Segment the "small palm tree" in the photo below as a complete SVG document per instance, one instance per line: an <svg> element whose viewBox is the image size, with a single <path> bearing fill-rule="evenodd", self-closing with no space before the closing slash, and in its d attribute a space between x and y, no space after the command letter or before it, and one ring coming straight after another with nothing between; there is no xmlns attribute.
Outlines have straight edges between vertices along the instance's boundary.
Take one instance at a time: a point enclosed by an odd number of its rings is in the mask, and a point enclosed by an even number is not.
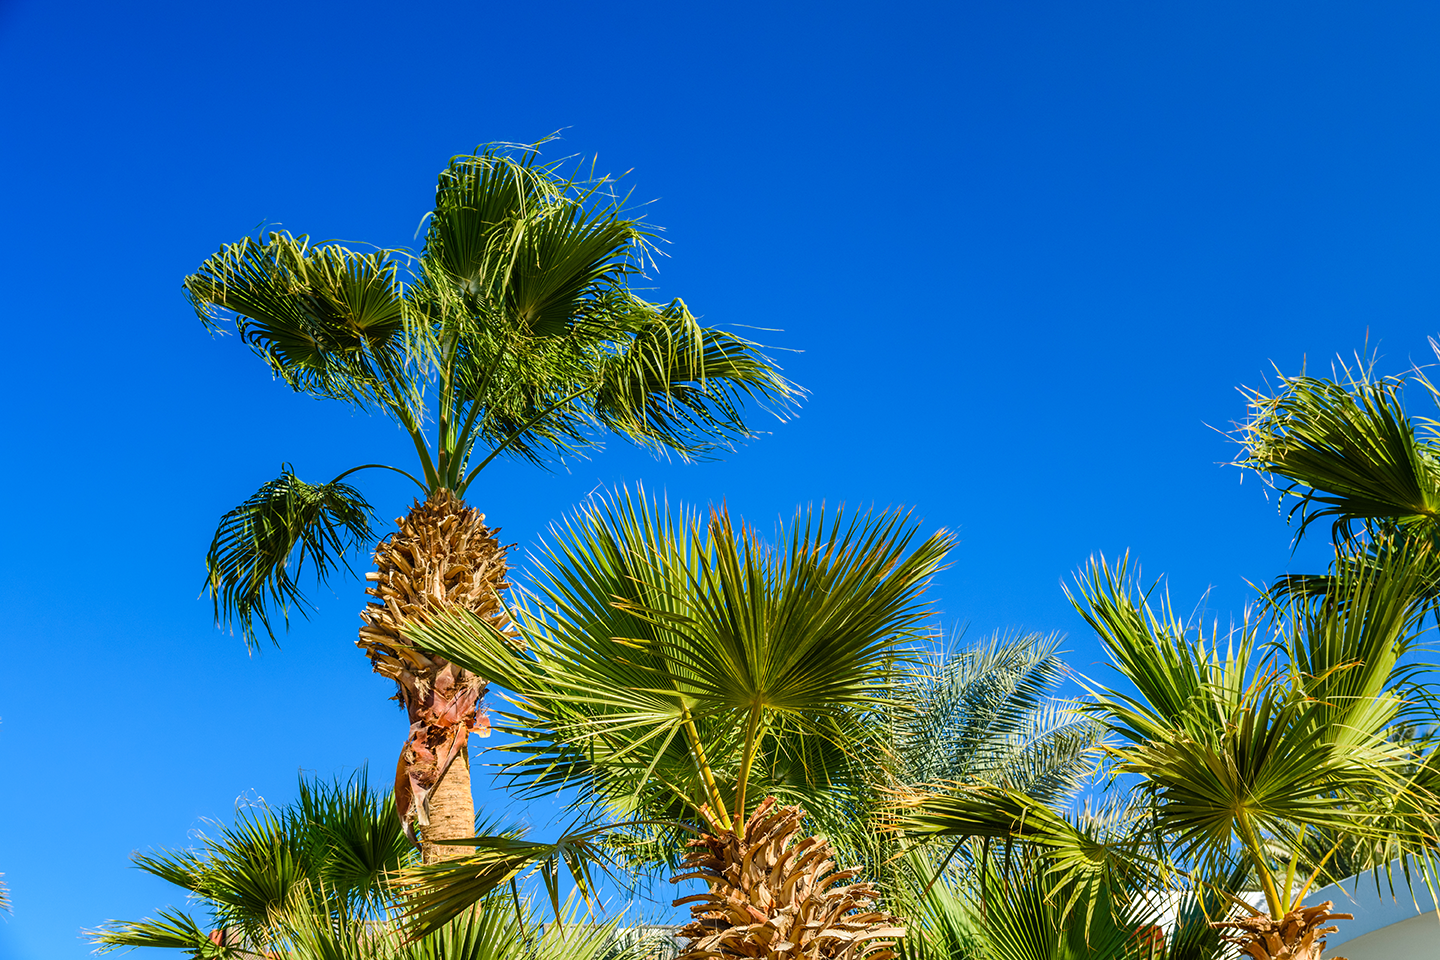
<svg viewBox="0 0 1440 960"><path fill-rule="evenodd" d="M91 936L102 952L134 946L179 949L199 958L272 958L284 960L628 960L632 952L613 947L616 922L600 925L577 923L577 910L556 906L558 922L542 926L525 903L492 894L506 880L557 852L554 845L524 843L513 832L480 838L492 865L474 899L482 906L425 937L415 938L399 923L395 905L403 901L406 869L418 860L395 815L393 796L374 793L362 772L341 783L302 778L297 800L277 810L262 804L241 809L234 824L203 840L200 849L134 855L138 868L178 886L204 911L163 909L155 919L109 923ZM585 857L593 860L598 852L586 848Z"/></svg>
<svg viewBox="0 0 1440 960"><path fill-rule="evenodd" d="M224 246L184 282L200 318L214 331L230 328L294 391L382 413L397 423L412 442L417 460L408 468L365 462L321 484L302 481L289 466L221 520L207 557L208 582L218 620L237 624L248 643L307 603L295 579L308 563L323 581L351 548L372 546L372 507L346 479L361 470L387 469L411 479L422 495L377 546L358 643L376 671L394 680L412 722L395 781L400 816L421 825L427 860L464 850L431 842L469 835L474 814L468 774L467 734L486 727L479 705L486 681L403 639L406 627L456 605L506 626L500 595L507 586L507 551L464 496L483 469L502 456L540 464L593 447L608 433L688 459L749 435L742 408L752 398L782 409L800 394L752 342L700 325L683 302L648 303L629 289L650 253L650 227L626 213L603 179L587 184L539 162L535 151L493 149L454 159L440 176L421 254L356 250L278 232Z"/></svg>
<svg viewBox="0 0 1440 960"><path fill-rule="evenodd" d="M1242 863L1263 889L1264 910L1244 906L1251 916L1216 923L1248 957L1314 960L1322 955L1331 904L1303 907L1305 895L1327 876L1326 865L1348 837L1360 837L1403 854L1433 848L1440 805L1440 769L1434 753L1416 753L1414 742L1400 737L1416 676L1406 655L1414 646L1431 560L1423 546L1394 547L1389 562L1379 567L1362 559L1337 559L1324 597L1275 610L1275 634L1267 645L1259 621L1247 621L1227 636L1188 630L1163 603L1158 611L1136 596L1124 570L1096 563L1082 582L1077 606L1108 648L1113 665L1134 686L1134 694L1096 686L1091 709L1119 740L1107 748L1115 776L1144 798L1149 834L1166 843L1152 876L1175 870L1213 880ZM1030 832L1065 854L1064 876L1104 877L1115 872L1062 829L1044 830L1044 809L1024 796L981 791L919 800L908 826L917 833L1002 836ZM1316 832L1337 838L1317 862L1307 852L1307 838Z"/></svg>
<svg viewBox="0 0 1440 960"><path fill-rule="evenodd" d="M216 837L202 837L201 848L132 855L136 867L182 888L191 900L201 903L208 916L200 919L191 910L162 910L159 919L109 923L93 940L106 949L141 946L189 950L200 956L219 955L276 943L275 917L299 906L340 928L384 919L390 899L388 879L415 857L395 815L393 798L372 792L363 770L343 783L301 778L297 801L277 810L261 804L240 809L233 825L223 828Z"/></svg>
<svg viewBox="0 0 1440 960"><path fill-rule="evenodd" d="M784 537L789 549L777 553L719 508L704 522L625 495L612 503L588 507L561 529L538 563L534 591L514 611L522 652L483 618L456 610L414 628L415 642L503 685L515 705L506 726L520 737L510 772L533 791L576 788L613 816L667 823L680 877L705 879L707 892L675 902L692 904L695 920L686 930L689 957L885 957L902 930L877 904L878 891L850 870L836 871L832 848L806 831L800 802L834 809L865 795L863 776L877 777L885 764L880 718L888 707L885 685L929 615L921 593L951 544L948 534L935 534L910 550L915 529L896 513L852 519L801 513ZM419 913L438 923L447 913L431 908L443 884L416 899ZM682 848L677 831L695 837Z"/></svg>

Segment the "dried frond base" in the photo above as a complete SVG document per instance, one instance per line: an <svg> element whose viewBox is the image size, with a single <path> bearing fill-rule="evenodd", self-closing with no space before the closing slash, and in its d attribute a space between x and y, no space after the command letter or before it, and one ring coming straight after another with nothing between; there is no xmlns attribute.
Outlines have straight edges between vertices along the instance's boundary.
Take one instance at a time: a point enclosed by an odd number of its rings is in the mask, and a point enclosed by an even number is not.
<svg viewBox="0 0 1440 960"><path fill-rule="evenodd" d="M432 614L448 608L462 608L491 619L503 629L509 625L499 594L507 588L507 550L484 523L484 515L444 489L433 492L423 504L417 501L407 516L396 520L398 531L381 542L374 551L376 570L366 575L372 585L365 591L379 600L366 605L357 645L367 653L376 672L397 681L397 698L405 706L412 726L397 767L395 790L398 811L409 835L411 820L430 826L430 799L465 745L469 732L488 734L489 724L479 706L487 681L435 655L414 648L405 641L403 631L410 625L426 622ZM465 849L452 846L441 855L464 856ZM469 836L468 822L461 836Z"/></svg>
<svg viewBox="0 0 1440 960"><path fill-rule="evenodd" d="M1211 926L1222 931L1236 930L1235 934L1222 933L1222 939L1237 946L1241 955L1256 960L1321 960L1325 944L1324 936L1340 929L1335 926L1325 926L1332 920L1353 919L1353 915L1332 913L1333 901L1328 901L1313 907L1293 910L1280 920L1261 914L1237 920L1212 922ZM1345 960L1340 957L1333 957L1328 960Z"/></svg>
<svg viewBox="0 0 1440 960"><path fill-rule="evenodd" d="M688 869L671 882L700 877L709 883L710 892L674 900L674 906L690 904L693 920L678 933L689 940L679 959L744 958L771 960L891 960L896 942L906 932L895 917L874 908L879 893L871 882L850 883L859 870L836 870L833 850L827 841L813 836L802 838L804 813L799 806L777 807L773 796L761 803L739 834L722 828L707 809L703 812L711 833L692 841L681 867Z"/></svg>

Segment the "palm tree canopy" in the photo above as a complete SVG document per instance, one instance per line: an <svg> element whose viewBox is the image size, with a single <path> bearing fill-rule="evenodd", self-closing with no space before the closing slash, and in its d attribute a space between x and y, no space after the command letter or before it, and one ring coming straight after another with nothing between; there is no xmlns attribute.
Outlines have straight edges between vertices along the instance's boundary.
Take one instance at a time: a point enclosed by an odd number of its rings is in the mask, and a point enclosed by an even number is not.
<svg viewBox="0 0 1440 960"><path fill-rule="evenodd" d="M1434 420L1414 421L1403 409L1400 395L1409 378L1389 377L1379 378L1345 369L1338 380L1301 375L1281 378L1275 392L1247 391L1250 413L1237 434L1245 453L1237 463L1286 482L1285 493L1299 499L1292 511L1301 514L1301 534L1312 521L1330 516L1337 543L1374 524L1424 528L1432 537L1440 510L1440 449ZM1417 376L1414 380L1432 390L1428 380Z"/></svg>
<svg viewBox="0 0 1440 960"><path fill-rule="evenodd" d="M1239 852L1251 861L1277 919L1290 908L1291 884L1275 882L1276 870L1294 871L1307 830L1390 839L1411 850L1433 843L1433 757L1420 757L1392 735L1402 721L1417 668L1406 656L1415 644L1430 557L1424 548L1407 551L1382 568L1342 557L1331 570L1332 590L1315 604L1298 601L1277 619L1277 640L1264 644L1257 621L1244 622L1227 636L1186 629L1163 604L1158 612L1134 596L1123 569L1095 563L1082 583L1078 606L1103 640L1118 671L1136 687L1135 696L1099 686L1093 708L1124 742L1111 750L1117 776L1138 776L1141 791L1152 798L1156 827L1169 837L1180 859L1211 875Z"/></svg>
<svg viewBox="0 0 1440 960"><path fill-rule="evenodd" d="M1135 589L1126 566L1094 562L1081 581L1075 605L1101 638L1114 666L1135 692L1092 684L1085 709L1101 719L1116 740L1106 745L1113 775L1141 800L1142 834L1166 838L1166 848L1147 852L1117 848L1115 858L1076 832L1067 821L1024 794L983 786L909 798L901 829L915 836L987 837L1043 849L1066 884L1140 869L1157 879L1175 871L1211 882L1243 860L1264 889L1272 917L1283 917L1325 873L1325 864L1339 843L1315 858L1312 835L1357 837L1390 853L1432 849L1440 795L1436 757L1428 742L1399 736L1411 714L1427 706L1416 694L1419 669L1413 658L1431 561L1427 547L1411 544L1380 568L1362 559L1340 557L1330 572L1332 589L1322 598L1273 609L1275 633L1267 640L1258 619L1247 619L1227 633L1193 628L1176 619L1163 599L1157 607Z"/></svg>
<svg viewBox="0 0 1440 960"><path fill-rule="evenodd" d="M493 148L453 159L438 181L435 208L425 221L425 244L417 257L395 249L360 251L278 231L225 245L184 282L185 291L202 319L213 331L233 331L293 390L383 413L397 422L412 439L418 463L408 470L386 464L363 464L324 484L304 484L289 470L225 517L206 562L218 620L235 619L250 642L256 618L270 631L269 611L304 603L284 565L310 558L319 576L350 541L367 539L370 505L341 479L358 469L397 469L428 492L446 488L461 496L480 471L500 455L543 465L596 446L609 433L684 458L703 456L752 434L743 410L751 400L782 414L803 394L748 340L700 324L682 300L651 304L629 287L652 257L653 228L629 213L607 177L585 181L539 161L536 151Z"/></svg>
<svg viewBox="0 0 1440 960"><path fill-rule="evenodd" d="M942 531L913 546L915 527L895 512L854 518L801 511L787 533L788 550L776 552L719 508L706 520L627 494L588 508L554 532L554 543L543 549L533 588L514 613L525 650L461 610L415 630L413 640L509 689L516 710L506 718L520 738L510 770L526 787L541 792L573 786L619 813L689 819L706 803L722 817L741 817L761 791L804 797L806 790L845 792L832 773L864 757L878 740L872 714L885 703L883 685L930 615L921 591L942 562L952 538Z"/></svg>

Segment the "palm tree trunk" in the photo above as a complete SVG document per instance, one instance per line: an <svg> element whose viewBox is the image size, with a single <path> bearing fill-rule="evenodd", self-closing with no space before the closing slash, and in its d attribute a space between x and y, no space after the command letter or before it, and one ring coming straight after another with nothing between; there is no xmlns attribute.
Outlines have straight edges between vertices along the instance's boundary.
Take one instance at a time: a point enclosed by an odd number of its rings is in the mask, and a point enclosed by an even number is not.
<svg viewBox="0 0 1440 960"><path fill-rule="evenodd" d="M397 532L376 546L376 571L366 575L374 584L366 592L380 599L367 605L357 645L367 652L374 670L397 681L396 697L407 710L411 731L397 763L395 790L397 811L411 840L418 822L425 862L466 856L470 849L456 845L435 845L435 841L473 836L474 812L469 773L468 734L488 734L489 726L480 704L487 681L431 653L413 648L402 637L405 627L426 621L433 612L458 606L489 619L502 629L509 624L499 594L508 587L506 553L480 513L443 488L431 493L425 503L416 502L407 517L397 519Z"/></svg>
<svg viewBox="0 0 1440 960"><path fill-rule="evenodd" d="M687 844L691 849L681 863L686 871L671 880L705 879L709 892L675 900L674 906L690 904L693 920L678 933L689 940L678 960L887 960L896 957L895 946L906 931L896 918L875 907L879 891L869 882L852 883L859 870L836 870L834 852L827 841L813 836L795 840L803 834L804 813L799 806L777 807L775 797L767 797L740 830L725 829L706 807L702 812L710 832Z"/></svg>
<svg viewBox="0 0 1440 960"><path fill-rule="evenodd" d="M1353 915L1332 913L1333 900L1308 908L1295 908L1279 920L1262 913L1238 920L1213 922L1211 926L1222 931L1233 930L1233 934L1222 934L1222 939L1238 947L1240 956L1252 960L1322 960L1326 934L1335 932L1340 928L1326 925L1332 920L1353 919ZM1340 957L1332 957L1328 960L1345 960Z"/></svg>

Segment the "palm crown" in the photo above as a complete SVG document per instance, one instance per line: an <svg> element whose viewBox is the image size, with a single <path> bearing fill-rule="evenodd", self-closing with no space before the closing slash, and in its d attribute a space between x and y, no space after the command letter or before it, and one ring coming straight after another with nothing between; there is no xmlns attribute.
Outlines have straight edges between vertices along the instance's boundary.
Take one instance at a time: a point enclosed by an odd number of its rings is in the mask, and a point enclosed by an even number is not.
<svg viewBox="0 0 1440 960"><path fill-rule="evenodd" d="M804 834L800 806L780 806L778 797L818 805L821 813L852 811L885 766L883 716L891 707L885 686L930 616L922 591L952 542L943 532L911 546L916 531L901 514L851 518L802 513L783 535L784 551L774 550L719 508L707 520L627 496L588 508L557 533L514 616L526 648L518 650L485 618L457 608L409 631L414 642L506 687L515 706L507 724L519 737L510 771L533 791L576 787L610 812L697 834L682 859L677 835L663 831L650 850L709 883L709 893L676 902L693 904L696 920L685 932L694 956L760 957L771 944L792 943L797 956L886 956L900 930L890 916L874 911L875 886L851 882L859 870L837 870L829 842ZM423 899L440 902L453 870Z"/></svg>
<svg viewBox="0 0 1440 960"><path fill-rule="evenodd" d="M539 161L533 149L514 152L492 149L454 159L441 174L420 255L393 250L360 251L278 232L225 245L184 282L185 290L202 319L215 331L230 327L295 391L382 412L399 424L413 443L417 463L409 470L387 464L363 464L319 485L300 480L289 466L223 519L206 560L218 620L234 620L251 643L257 621L273 637L271 614L305 602L292 574L310 563L321 578L349 547L371 541L372 508L345 477L370 467L397 470L429 494L442 489L461 497L482 469L502 455L540 464L596 445L607 432L688 458L748 435L743 403L753 398L781 410L801 394L750 341L701 325L681 299L658 305L639 298L630 287L653 251L651 227L627 214L604 178L583 182Z"/></svg>

